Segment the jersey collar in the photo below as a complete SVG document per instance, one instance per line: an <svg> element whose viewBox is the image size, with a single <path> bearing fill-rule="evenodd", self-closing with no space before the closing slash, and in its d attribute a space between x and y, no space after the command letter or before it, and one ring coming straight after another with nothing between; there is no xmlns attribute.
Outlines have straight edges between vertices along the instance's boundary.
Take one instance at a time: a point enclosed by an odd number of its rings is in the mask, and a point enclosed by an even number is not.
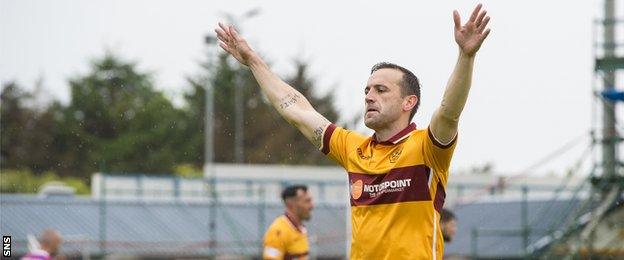
<svg viewBox="0 0 624 260"><path fill-rule="evenodd" d="M284 215L288 221L297 231L302 232L303 232L304 228L303 223L297 224L294 220L288 213L289 212L285 212Z"/></svg>
<svg viewBox="0 0 624 260"><path fill-rule="evenodd" d="M385 145L392 144L396 144L410 136L411 132L415 130L416 130L416 124L412 122L405 128L390 138L386 141L380 142L378 142L375 134L373 134L372 138L373 142L375 142L381 144L387 144Z"/></svg>

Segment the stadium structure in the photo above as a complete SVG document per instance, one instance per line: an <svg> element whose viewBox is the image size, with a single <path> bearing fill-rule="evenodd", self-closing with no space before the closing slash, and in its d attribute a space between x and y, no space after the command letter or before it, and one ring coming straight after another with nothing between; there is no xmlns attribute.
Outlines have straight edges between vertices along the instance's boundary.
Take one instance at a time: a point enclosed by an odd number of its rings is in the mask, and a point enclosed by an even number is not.
<svg viewBox="0 0 624 260"><path fill-rule="evenodd" d="M312 220L307 224L310 235L312 257L318 259L345 259L349 245L348 185L344 171L337 167L325 167L217 164L215 168L215 186L203 178L185 178L136 174L97 173L92 177L92 195L83 197L74 195L69 187L53 183L47 186L37 195L2 195L1 232L14 235L14 255L27 253L27 235L38 235L45 228L54 227L66 235L63 252L67 257L76 259L99 258L149 259L198 258L253 259L260 255L262 236L272 219L284 212L278 193L287 184L304 183L308 185L315 201ZM589 194L589 188L577 189L585 179L577 177L529 177L503 178L492 174L455 174L448 188L447 205L455 210L460 221L457 237L447 248L448 256L465 257L522 258L527 252L527 246L534 246L549 233L549 228L560 228L561 215L569 215L578 210ZM214 193L210 192L211 187L217 187Z"/></svg>

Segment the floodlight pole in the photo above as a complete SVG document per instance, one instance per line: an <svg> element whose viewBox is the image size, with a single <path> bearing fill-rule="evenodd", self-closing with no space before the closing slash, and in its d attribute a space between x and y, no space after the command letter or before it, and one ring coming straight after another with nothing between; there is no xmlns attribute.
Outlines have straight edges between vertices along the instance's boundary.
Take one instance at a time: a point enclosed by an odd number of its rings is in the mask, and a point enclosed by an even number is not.
<svg viewBox="0 0 624 260"><path fill-rule="evenodd" d="M214 160L214 95L214 87L212 83L212 77L208 75L204 78L205 96L205 124L204 128L205 136L205 140L204 155L205 153L203 172L204 180L209 191L209 222L208 226L209 230L209 253L213 258L216 256L217 240L216 224L217 210L216 175L213 164ZM205 42L210 48L216 41L215 37L211 36L205 36Z"/></svg>

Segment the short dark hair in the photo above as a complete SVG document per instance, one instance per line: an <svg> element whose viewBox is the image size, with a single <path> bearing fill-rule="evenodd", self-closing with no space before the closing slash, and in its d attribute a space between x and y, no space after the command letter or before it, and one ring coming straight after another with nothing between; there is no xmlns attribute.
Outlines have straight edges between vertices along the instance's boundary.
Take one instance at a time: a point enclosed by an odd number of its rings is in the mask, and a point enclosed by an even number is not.
<svg viewBox="0 0 624 260"><path fill-rule="evenodd" d="M409 70L401 66L392 63L386 62L380 62L371 67L371 74L378 70L386 68L399 70L399 71L403 72L403 76L401 84L401 92L403 97L410 95L414 95L417 96L418 100L416 104L412 110L410 114L410 121L412 120L419 107L421 98L420 95L420 83L418 78Z"/></svg>
<svg viewBox="0 0 624 260"><path fill-rule="evenodd" d="M287 199L296 197L297 195L298 190L303 190L301 191L307 192L308 189L307 186L303 185L292 185L287 187L282 191L281 196L282 200L285 202Z"/></svg>
<svg viewBox="0 0 624 260"><path fill-rule="evenodd" d="M440 213L441 217L440 222L443 223L456 219L455 214L451 211L447 209L443 208Z"/></svg>

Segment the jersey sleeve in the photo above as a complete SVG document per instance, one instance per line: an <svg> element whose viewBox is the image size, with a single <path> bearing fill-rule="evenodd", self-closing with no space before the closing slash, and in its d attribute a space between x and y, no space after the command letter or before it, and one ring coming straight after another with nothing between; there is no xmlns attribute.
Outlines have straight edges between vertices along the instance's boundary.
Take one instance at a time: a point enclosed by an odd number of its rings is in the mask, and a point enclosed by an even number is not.
<svg viewBox="0 0 624 260"><path fill-rule="evenodd" d="M433 133L431 131L428 127L424 140L423 149L423 153L426 164L427 164L433 169L435 174L446 184L448 172L453 154L457 141L457 135L453 138L451 142L444 144L437 140Z"/></svg>
<svg viewBox="0 0 624 260"><path fill-rule="evenodd" d="M263 251L263 259L270 259L279 260L283 259L286 252L288 246L286 242L289 240L284 237L288 234L277 225L272 225L266 233L264 238Z"/></svg>
<svg viewBox="0 0 624 260"><path fill-rule="evenodd" d="M347 166L347 158L352 149L355 149L359 140L366 139L357 133L337 126L333 124L328 124L325 128L323 135L323 143L320 149L321 151L344 168L348 167Z"/></svg>

